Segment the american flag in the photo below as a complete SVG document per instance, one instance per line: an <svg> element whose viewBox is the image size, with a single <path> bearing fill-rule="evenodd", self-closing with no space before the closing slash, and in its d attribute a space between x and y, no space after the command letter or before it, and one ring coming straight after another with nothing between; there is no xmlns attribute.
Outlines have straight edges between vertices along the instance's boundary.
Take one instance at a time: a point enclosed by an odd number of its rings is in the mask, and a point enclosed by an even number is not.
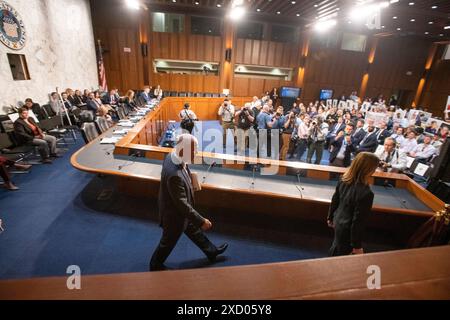
<svg viewBox="0 0 450 320"><path fill-rule="evenodd" d="M100 40L98 42L98 48L99 46L98 53L98 62L99 80L99 84L103 91L106 92L108 91L108 88L106 79L106 75L103 58L103 53Z"/></svg>

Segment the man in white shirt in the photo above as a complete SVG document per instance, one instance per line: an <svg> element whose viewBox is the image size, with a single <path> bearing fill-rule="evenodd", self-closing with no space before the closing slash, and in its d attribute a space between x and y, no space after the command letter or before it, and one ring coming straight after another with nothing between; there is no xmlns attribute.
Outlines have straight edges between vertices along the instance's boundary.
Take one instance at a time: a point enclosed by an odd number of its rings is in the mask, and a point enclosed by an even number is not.
<svg viewBox="0 0 450 320"><path fill-rule="evenodd" d="M408 155L417 159L427 159L434 155L436 153L436 149L435 147L431 145L431 138L430 136L426 136L424 137L424 141L423 143L416 146Z"/></svg>
<svg viewBox="0 0 450 320"><path fill-rule="evenodd" d="M400 144L400 151L407 154L413 151L414 149L417 145L416 135L415 131L410 131L407 138Z"/></svg>
<svg viewBox="0 0 450 320"><path fill-rule="evenodd" d="M405 139L403 135L404 129L402 127L398 127L395 131L396 132L392 134L391 137L392 138L394 139L397 145L401 145Z"/></svg>
<svg viewBox="0 0 450 320"><path fill-rule="evenodd" d="M380 159L380 168L382 171L393 172L399 172L407 168L407 158L406 154L396 149L396 141L392 138L386 138L383 146L379 146L374 154Z"/></svg>

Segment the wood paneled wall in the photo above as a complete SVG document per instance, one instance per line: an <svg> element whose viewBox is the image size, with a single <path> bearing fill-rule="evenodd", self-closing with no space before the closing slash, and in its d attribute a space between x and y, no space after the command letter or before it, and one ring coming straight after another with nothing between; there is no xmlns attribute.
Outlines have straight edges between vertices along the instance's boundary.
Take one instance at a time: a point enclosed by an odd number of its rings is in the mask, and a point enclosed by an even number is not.
<svg viewBox="0 0 450 320"><path fill-rule="evenodd" d="M429 73L427 82L424 89L424 93L422 99L419 104L419 106L428 106L433 113L439 116L443 117L443 112L446 106L448 97L450 94L450 60L441 60L444 49L444 45L443 44L437 54L436 59Z"/></svg>

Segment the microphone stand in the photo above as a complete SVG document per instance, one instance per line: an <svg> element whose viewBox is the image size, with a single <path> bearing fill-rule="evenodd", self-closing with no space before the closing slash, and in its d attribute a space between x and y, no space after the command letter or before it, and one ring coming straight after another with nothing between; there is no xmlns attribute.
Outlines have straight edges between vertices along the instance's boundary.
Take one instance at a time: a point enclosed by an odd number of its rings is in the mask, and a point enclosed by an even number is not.
<svg viewBox="0 0 450 320"><path fill-rule="evenodd" d="M256 170L256 165L254 165L252 171L252 178L251 185L251 189L254 189L255 185L255 181L256 177L255 178Z"/></svg>
<svg viewBox="0 0 450 320"><path fill-rule="evenodd" d="M211 170L216 164L216 162L213 162L208 168L206 173L203 177L203 179L202 183L203 185L206 181L207 177L209 177L209 174Z"/></svg>
<svg viewBox="0 0 450 320"><path fill-rule="evenodd" d="M298 171L296 175L297 177L297 184L294 183L296 187L300 193L301 199L305 198L304 197L303 194L304 188L301 184L300 178L300 174Z"/></svg>

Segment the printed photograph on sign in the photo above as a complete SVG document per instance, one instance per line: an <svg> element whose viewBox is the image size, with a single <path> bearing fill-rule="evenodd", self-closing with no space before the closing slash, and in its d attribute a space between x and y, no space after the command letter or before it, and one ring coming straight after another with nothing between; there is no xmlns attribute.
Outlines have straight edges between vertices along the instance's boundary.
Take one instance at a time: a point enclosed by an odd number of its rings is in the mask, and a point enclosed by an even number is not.
<svg viewBox="0 0 450 320"><path fill-rule="evenodd" d="M374 122L374 125L377 127L383 122L387 123L389 119L388 115L383 113L367 112L365 117L366 121L371 120L375 121Z"/></svg>

